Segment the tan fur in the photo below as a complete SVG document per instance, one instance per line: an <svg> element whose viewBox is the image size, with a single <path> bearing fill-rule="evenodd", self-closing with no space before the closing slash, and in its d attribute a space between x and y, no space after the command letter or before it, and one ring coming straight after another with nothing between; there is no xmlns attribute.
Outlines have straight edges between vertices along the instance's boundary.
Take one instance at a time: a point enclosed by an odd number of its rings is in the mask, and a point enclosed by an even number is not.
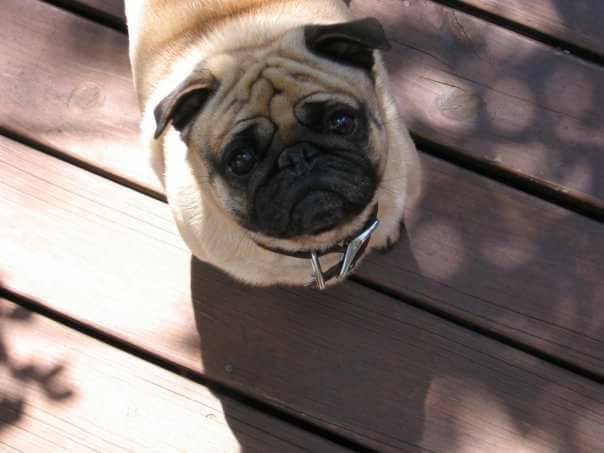
<svg viewBox="0 0 604 453"><path fill-rule="evenodd" d="M126 4L130 42L130 53L137 92L143 113L142 138L150 153L151 164L164 187L177 224L185 241L196 256L225 270L239 279L255 285L288 284L302 285L309 282L310 266L307 261L281 256L258 247L253 239L289 250L328 247L357 230L365 222L372 204L350 224L318 236L284 240L276 240L246 231L230 217L224 204L237 202L219 182L213 187L209 185L207 169L197 153L191 153L178 132L170 126L157 140L153 139L155 125L153 109L202 62L221 83L220 89L208 104L189 132L190 145L197 150L203 147L216 151L235 132L233 124L256 114L266 116L279 123L280 134L286 134L294 123L293 106L301 97L319 91L352 103L361 92L372 113L385 125L382 131L371 129L370 148L377 153L369 157L382 164L382 184L376 193L381 224L371 240L370 249L398 239L399 224L404 210L412 204L419 194L420 172L415 148L400 120L391 96L386 72L378 56L375 85L357 71L342 71L342 67L313 55L305 49L301 33L289 32L304 25L345 22L353 19L341 0L129 0ZM330 256L324 260L324 268L336 263L338 257ZM213 121L204 121L204 115L211 115Z"/></svg>

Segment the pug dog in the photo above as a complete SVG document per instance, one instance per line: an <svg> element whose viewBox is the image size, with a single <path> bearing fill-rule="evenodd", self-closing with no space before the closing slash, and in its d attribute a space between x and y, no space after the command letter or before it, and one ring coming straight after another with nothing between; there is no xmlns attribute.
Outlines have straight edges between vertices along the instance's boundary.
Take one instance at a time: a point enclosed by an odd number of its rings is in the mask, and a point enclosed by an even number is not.
<svg viewBox="0 0 604 453"><path fill-rule="evenodd" d="M152 166L162 185L180 233L194 255L244 282L258 286L283 285L325 287L344 279L370 250L384 248L398 241L403 215L419 195L420 171L416 149L396 109L380 51L390 49L382 25L374 18L355 19L343 0L126 0L130 55L135 85L142 113L142 138Z"/></svg>

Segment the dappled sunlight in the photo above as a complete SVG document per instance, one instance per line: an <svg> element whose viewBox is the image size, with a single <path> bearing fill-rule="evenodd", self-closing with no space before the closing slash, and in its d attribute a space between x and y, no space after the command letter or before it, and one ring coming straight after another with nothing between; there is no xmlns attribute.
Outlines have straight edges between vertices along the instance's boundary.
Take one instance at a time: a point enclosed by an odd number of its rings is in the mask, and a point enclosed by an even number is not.
<svg viewBox="0 0 604 453"><path fill-rule="evenodd" d="M435 279L444 280L452 277L461 270L464 259L464 243L456 227L445 220L431 220L419 224L416 228L417 232L413 242L414 254L416 258L420 269L425 275Z"/></svg>
<svg viewBox="0 0 604 453"><path fill-rule="evenodd" d="M536 141L532 141L521 147L512 142L498 144L492 151L493 160L500 165L518 172L530 174L543 181L559 180L562 185L559 190L565 193L579 195L591 192L595 182L593 178L594 171L587 156L569 163L552 156L551 150L546 147L544 143ZM561 217L574 215L571 211L559 210L556 214Z"/></svg>
<svg viewBox="0 0 604 453"><path fill-rule="evenodd" d="M454 127L461 128L474 125L481 109L481 100L477 94L470 88L448 87L444 86L439 94L435 97L434 102L428 112L433 115L432 118L435 119L440 115L442 122ZM443 85L443 81L431 80Z"/></svg>
<svg viewBox="0 0 604 453"><path fill-rule="evenodd" d="M459 432L459 426L457 426L458 432L458 453L483 453L487 451L502 451L518 453L524 453L544 451L544 447L558 452L560 448L569 448L564 451L574 451L572 444L562 447L563 443L559 442L558 434L540 426L531 426L527 423L515 427L514 417L508 413L504 404L491 395L489 389L477 384L463 394L463 400L456 409L455 414L456 418L465 419L473 418L478 412L483 420L489 420L489 422L479 426L472 426L489 440L488 445L482 446L476 445L476 439L472 432L467 433L462 437ZM502 438L497 435L497 431L493 430L494 426L516 434Z"/></svg>
<svg viewBox="0 0 604 453"><path fill-rule="evenodd" d="M372 258L363 271L373 279L403 291L418 292L439 309L454 310L473 317L485 316L506 333L547 351L567 357L571 354L576 360L589 361L596 367L602 360L592 354L600 348L604 327L601 317L595 316L604 297L604 288L597 283L604 274L604 268L594 247L601 248L593 240L599 230L598 223L579 218L569 211L540 202L527 202L531 197L431 158L423 158L424 168L428 176L424 196L417 210L417 221L407 227L408 237L388 255ZM534 413L527 414L510 394L501 394L497 384L477 374L460 373L459 380L472 384L451 387L456 395L461 412L453 412L447 422L431 419L423 438L430 439L429 430L437 437L444 432L458 450L451 446L445 451L462 451L473 448L474 437L464 424L464 420L473 420L470 414L483 413L485 420L494 420L492 426L508 426L511 443L521 451L539 451L545 445L555 451L568 451L575 441L579 446L582 441L558 434L563 429L573 429L573 416L554 425L540 414L548 411L546 402L534 405ZM439 387L432 383L427 396L435 407L443 407L444 401L432 393ZM529 393L533 399L548 391L533 383ZM539 359L534 359L526 364L528 370L540 368ZM542 153L536 160L545 161L546 150L541 145ZM510 353L509 361L517 357L517 351L504 349ZM434 372L433 379L444 379L440 372ZM493 446L482 445L482 451L494 450ZM411 264L413 258L417 264L416 270ZM447 391L443 391L442 398L447 398Z"/></svg>
<svg viewBox="0 0 604 453"><path fill-rule="evenodd" d="M596 159L601 151L601 145L604 138L604 117L590 117L585 121L581 122L578 118L563 115L559 115L557 122L553 129L555 136L568 143L568 148L576 153L580 155L586 155Z"/></svg>
<svg viewBox="0 0 604 453"><path fill-rule="evenodd" d="M568 187L572 187L575 191L589 193L594 185L593 174L593 169L587 160L574 162L574 165L569 166L563 170L561 180L564 186Z"/></svg>
<svg viewBox="0 0 604 453"><path fill-rule="evenodd" d="M512 269L529 264L532 260L535 254L534 246L530 240L523 238L514 238L510 241L509 239L493 240L487 244L483 244L482 253L485 261L496 267L503 269ZM513 243L518 240L518 243Z"/></svg>
<svg viewBox="0 0 604 453"><path fill-rule="evenodd" d="M370 258L363 275L399 291L419 294L439 309L466 317L551 353L597 369L602 366L601 345L604 329L599 306L604 299L602 249L601 225L478 176L428 158L424 160L427 188L406 241L385 257ZM386 56L402 115L416 134L526 176L538 178L569 194L604 200L604 131L602 70L505 31L431 5L431 13L424 12L424 2L410 1L408 7L400 7L395 0L379 2L398 12L398 21L391 12L385 19L395 50ZM425 425L424 439L444 438L443 451L578 451L588 437L585 427L591 423L574 413L552 420L547 399L553 392L546 386L533 385L521 394L534 405L530 414L510 394L501 394L497 384L483 379L480 374L455 376L455 385L439 392L439 384L453 378L434 372L425 408L450 408L452 412ZM550 1L548 14L563 24L571 9L570 4L558 9L560 2ZM508 428L510 444L483 433L499 424ZM469 428L463 422L476 419L477 413L494 424ZM538 360L526 364L528 370L539 368ZM494 444L475 443L492 437ZM363 2L357 2L364 13Z"/></svg>
<svg viewBox="0 0 604 453"><path fill-rule="evenodd" d="M385 57L396 92L398 104L402 115L418 135L462 150L472 156L489 159L495 165L504 166L528 177L537 177L587 196L599 201L604 199L604 155L600 152L604 143L604 117L599 106L604 105L603 72L598 66L584 63L568 54L558 52L511 32L436 5L414 0L404 6L398 0L383 0L373 10L363 1L352 1L353 11L363 14L374 14L386 23L393 48ZM575 12L560 2L552 2L550 11L545 12L564 22L566 17L574 17ZM590 183L584 175L577 177L577 163L589 160L591 170ZM515 166L506 166L508 151L514 154ZM531 158L517 159L521 153L536 157L537 163ZM565 177L569 167L573 173L572 178Z"/></svg>
<svg viewBox="0 0 604 453"><path fill-rule="evenodd" d="M503 135L510 134L517 134L526 130L532 126L536 113L535 99L531 91L527 85L521 81L511 78L501 78L496 80L488 90L484 93L484 100L485 108L490 120L496 129ZM512 98L508 93L514 93Z"/></svg>
<svg viewBox="0 0 604 453"><path fill-rule="evenodd" d="M574 435L576 439L592 439L596 441L600 440L604 438L604 426L601 424L595 424L593 421L586 417L580 417L575 425ZM598 401L590 401L582 408L579 410L585 413L601 413L602 409L602 404ZM580 449L576 450L580 452Z"/></svg>
<svg viewBox="0 0 604 453"><path fill-rule="evenodd" d="M564 404L565 398L574 391L544 382L540 388L528 383L517 387L516 394L503 395L481 382L479 376L457 375L438 375L433 378L426 400L426 412L439 412L443 416L435 422L426 425L424 438L440 439L439 451L466 453L471 452L482 453L488 451L532 452L549 451L580 451L584 441L575 434L578 427L567 423L566 419L554 414L552 410L559 404ZM569 407L569 414L577 415L577 425L584 424L592 429L592 433L602 431L602 427L595 426L593 417L574 412L580 408ZM556 400L546 399L545 395L561 395ZM531 402L530 409L526 410L525 401ZM505 380L505 373L503 369L501 378Z"/></svg>
<svg viewBox="0 0 604 453"><path fill-rule="evenodd" d="M516 61L522 61L531 55L534 50L527 46L519 46L512 40L501 39L501 35L498 33L490 33L486 32L482 38L484 41L484 49L491 57L497 66L502 62L506 62L506 64L512 64Z"/></svg>
<svg viewBox="0 0 604 453"><path fill-rule="evenodd" d="M601 42L602 35L601 31L602 3L598 1L539 0L538 2L528 2L524 0L464 0L465 3L484 8L493 13L502 15L511 20L522 23L546 33L597 51L602 51Z"/></svg>
<svg viewBox="0 0 604 453"><path fill-rule="evenodd" d="M443 445L439 451L454 453L470 452L483 453L487 451L514 451L511 444L513 437L509 435L501 437L499 432L504 431L515 432L514 424L506 410L497 399L493 398L489 390L473 379L464 379L452 376L435 376L431 383L430 389L426 401L426 410L442 412L445 419L440 423L447 423L452 424L448 429L456 441L448 446ZM438 437L442 429L441 424L428 424L424 435L432 437ZM458 423L450 423L454 419ZM480 417L475 416L480 413ZM444 421L449 418L449 422Z"/></svg>
<svg viewBox="0 0 604 453"><path fill-rule="evenodd" d="M581 379L570 380L565 386L552 382L550 375L555 368L550 366L542 367L538 358L526 356L522 363L518 363L517 356L512 350L500 350L497 354L501 362L529 370L535 370L534 379L517 384L513 389L506 389L505 383L512 368L508 365L499 365L499 382L489 384L483 383L479 371L474 375L463 374L437 375L432 381L426 401L426 411L439 411L447 417L457 421L448 429L453 431L455 442L442 451L453 452L472 452L481 453L487 451L533 452L550 451L583 451L588 438L596 445L604 429L594 416L599 411L590 409L591 404L594 409L598 406L590 400L594 392L583 387ZM425 434L437 437L440 431L437 423L433 434L428 424ZM589 428L589 434L579 432Z"/></svg>
<svg viewBox="0 0 604 453"><path fill-rule="evenodd" d="M437 68L424 68L420 71L413 71L410 66L409 70L392 73L392 84L400 86L406 86L406 90L397 90L399 110L402 116L409 123L422 123L434 127L440 127L460 133L473 130L476 126L476 122L481 113L482 107L482 102L473 84L460 80L452 75ZM390 57L386 56L387 62Z"/></svg>
<svg viewBox="0 0 604 453"><path fill-rule="evenodd" d="M574 117L581 118L588 115L592 115L601 116L598 111L599 106L592 104L596 95L594 88L594 83L585 72L579 72L566 67L560 67L552 71L544 82L544 97L548 105L564 109L564 114Z"/></svg>

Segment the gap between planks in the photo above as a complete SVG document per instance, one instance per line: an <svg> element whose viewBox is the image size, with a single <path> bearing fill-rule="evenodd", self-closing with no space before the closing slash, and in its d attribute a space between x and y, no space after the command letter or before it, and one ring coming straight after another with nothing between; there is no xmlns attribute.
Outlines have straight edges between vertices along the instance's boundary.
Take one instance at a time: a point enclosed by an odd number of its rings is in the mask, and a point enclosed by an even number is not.
<svg viewBox="0 0 604 453"><path fill-rule="evenodd" d="M91 21L102 25L122 33L127 33L127 27L126 25L122 1L110 0L38 0L51 5L52 5Z"/></svg>
<svg viewBox="0 0 604 453"><path fill-rule="evenodd" d="M130 178L118 174L104 168L100 165L96 165L92 162L81 159L75 156L38 141L34 138L12 130L6 127L0 126L0 135L62 161L78 167L91 173L111 181L161 202L167 203L166 197L163 193L148 185L140 183Z"/></svg>

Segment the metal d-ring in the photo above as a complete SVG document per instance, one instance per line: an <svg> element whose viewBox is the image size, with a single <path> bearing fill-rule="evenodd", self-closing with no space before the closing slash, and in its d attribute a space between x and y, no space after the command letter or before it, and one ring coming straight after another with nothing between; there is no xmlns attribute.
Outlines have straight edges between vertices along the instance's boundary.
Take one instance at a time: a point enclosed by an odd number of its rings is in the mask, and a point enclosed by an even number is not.
<svg viewBox="0 0 604 453"><path fill-rule="evenodd" d="M351 273L358 259L359 255L363 250L368 240L379 225L379 221L376 219L373 223L348 243L341 262L338 278L343 278ZM322 270L318 252L311 252L311 264L316 287L320 290L326 289L325 275ZM331 275L331 270L327 273Z"/></svg>
<svg viewBox="0 0 604 453"><path fill-rule="evenodd" d="M343 260L339 276L339 278L346 277L353 269L357 257L359 253L363 248L364 244L368 241L373 233L379 225L379 221L376 219L372 224L355 238L351 240L347 247Z"/></svg>
<svg viewBox="0 0 604 453"><path fill-rule="evenodd" d="M325 290L326 286L320 262L318 256L316 252L311 252L311 263L315 280L316 285L319 290Z"/></svg>

